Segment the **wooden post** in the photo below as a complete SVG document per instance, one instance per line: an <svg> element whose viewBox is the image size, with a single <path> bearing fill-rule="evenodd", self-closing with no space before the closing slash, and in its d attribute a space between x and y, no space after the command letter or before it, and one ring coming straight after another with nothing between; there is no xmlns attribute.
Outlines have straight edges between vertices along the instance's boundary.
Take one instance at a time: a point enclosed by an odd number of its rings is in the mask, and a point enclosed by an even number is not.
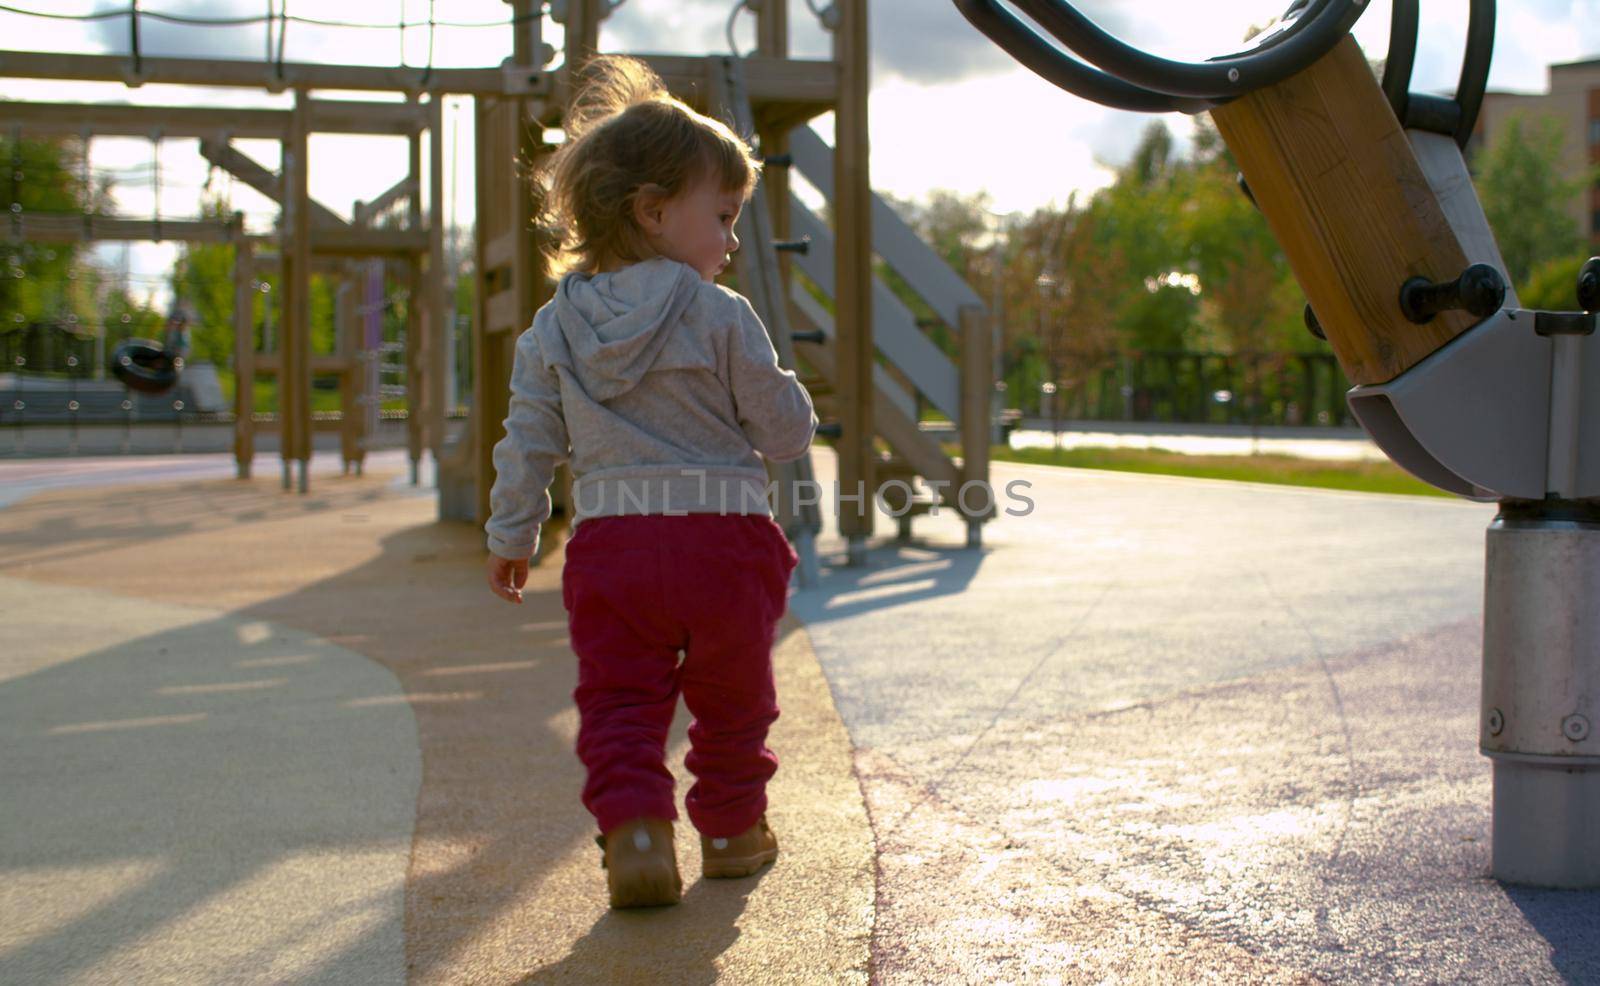
<svg viewBox="0 0 1600 986"><path fill-rule="evenodd" d="M285 208L289 213L285 228L286 241L283 248L285 305L281 339L282 362L278 379L284 488L288 490L294 462L298 461L300 493L308 492L309 461L312 449L310 401L310 291L312 258L308 173L309 99L304 89L296 89L289 137L284 148Z"/></svg>
<svg viewBox="0 0 1600 986"><path fill-rule="evenodd" d="M834 53L839 69L839 90L835 120L834 214L836 239L836 341L842 436L838 441L839 532L849 540L848 564L859 564L865 561L865 542L874 530L875 451L873 445L873 414L875 349L872 317L871 224L868 124L869 65L868 12L866 0L837 0L841 18L834 35Z"/></svg>
<svg viewBox="0 0 1600 986"><path fill-rule="evenodd" d="M964 305L960 310L961 354L960 382L961 390L961 415L960 430L963 460L962 467L963 484L975 482L988 483L992 421L990 411L993 385L991 325L985 309ZM974 547L978 523L994 515L995 496L991 494L984 500L989 506L981 513L966 514L969 526L968 544ZM958 507L964 498L958 495Z"/></svg>
<svg viewBox="0 0 1600 986"><path fill-rule="evenodd" d="M506 329L490 320L490 292L496 285L498 267L492 267L488 247L501 233L503 210L496 210L497 200L507 194L507 188L495 182L507 181L506 164L501 155L507 148L495 125L502 119L500 99L477 97L472 102L475 124L477 183L477 285L472 345L472 455L474 466L474 519L483 524L490 516L490 489L494 484L493 444L501 440L510 403L510 362L506 344Z"/></svg>
<svg viewBox="0 0 1600 986"><path fill-rule="evenodd" d="M1464 311L1443 312L1421 326L1406 320L1398 304L1400 286L1413 275L1445 282L1459 277L1469 260L1430 186L1408 140L1355 41L1347 36L1326 56L1294 76L1216 108L1211 114L1238 163L1256 202L1273 231L1351 383L1372 384L1391 380L1478 321Z"/></svg>
<svg viewBox="0 0 1600 986"><path fill-rule="evenodd" d="M254 452L254 425L253 418L255 370L254 307L257 293L253 287L255 271L254 248L248 238L240 237L235 246L234 275L234 319L235 426L234 447L238 479L250 478Z"/></svg>
<svg viewBox="0 0 1600 986"><path fill-rule="evenodd" d="M361 284L358 274L360 267L356 262L346 261L342 266L340 280L336 290L336 353L347 362L339 375L341 418L340 422L341 472L346 475L356 468L361 459L361 406L359 398L362 389L356 342L360 324L357 315L359 308L357 299Z"/></svg>
<svg viewBox="0 0 1600 986"><path fill-rule="evenodd" d="M442 96L433 94L428 109L428 124L430 136L429 215L427 268L428 321L424 379L427 397L426 443L438 469L444 444L447 415L449 346L453 319L453 294L449 289L449 273L445 251L445 230L443 160L443 123Z"/></svg>
<svg viewBox="0 0 1600 986"><path fill-rule="evenodd" d="M576 77L586 63L597 52L602 0L569 0L566 13L564 46L565 60L562 70L564 90L569 97L575 90Z"/></svg>
<svg viewBox="0 0 1600 986"><path fill-rule="evenodd" d="M427 403L422 384L421 368L419 364L423 329L421 314L426 303L424 284L418 258L414 256L409 259L406 270L407 296L404 352L407 417L407 450L411 464L410 477L412 485L420 483L420 461L425 440L424 427ZM421 130L415 128L409 136L408 174L413 187L419 190L408 202L408 229L415 231L422 229L421 188ZM409 99L415 103L417 97L413 94Z"/></svg>
<svg viewBox="0 0 1600 986"><path fill-rule="evenodd" d="M788 22L786 5L782 3L768 3L757 6L758 53L765 58L784 59L788 58ZM763 174L774 239L787 240L790 234L790 218L789 197L790 193L789 168L772 167L764 170ZM777 156L789 152L788 130L769 126L758 133L762 156ZM790 281L791 258L788 253L779 252L778 262L785 291L782 299L788 299L787 289Z"/></svg>

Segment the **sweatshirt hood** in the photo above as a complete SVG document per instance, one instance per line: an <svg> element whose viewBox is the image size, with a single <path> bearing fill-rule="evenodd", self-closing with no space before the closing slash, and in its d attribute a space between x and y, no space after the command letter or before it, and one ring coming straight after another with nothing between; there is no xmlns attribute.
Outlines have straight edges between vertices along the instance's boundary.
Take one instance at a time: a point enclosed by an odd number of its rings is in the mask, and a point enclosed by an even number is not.
<svg viewBox="0 0 1600 986"><path fill-rule="evenodd" d="M565 366L594 400L605 401L631 390L656 361L686 309L693 301L702 284L698 271L684 263L656 257L615 271L591 275L571 272L560 280L553 301L554 318L535 326L547 364Z"/></svg>

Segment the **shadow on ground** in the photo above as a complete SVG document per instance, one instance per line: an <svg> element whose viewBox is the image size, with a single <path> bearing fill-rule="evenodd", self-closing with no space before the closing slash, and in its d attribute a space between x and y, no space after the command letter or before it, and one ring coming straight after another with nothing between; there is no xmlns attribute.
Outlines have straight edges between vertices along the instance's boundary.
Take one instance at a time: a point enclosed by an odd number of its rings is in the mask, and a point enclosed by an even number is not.
<svg viewBox="0 0 1600 986"><path fill-rule="evenodd" d="M409 979L430 982L538 968L552 955L566 955L549 974L577 973L604 957L650 969L664 982L709 982L757 880L688 888L693 907L642 915L608 915L590 818L577 805L583 775L572 750L574 677L558 583L513 608L484 586L481 535L474 525L435 523L431 498L384 495L387 476L326 481L310 498L280 495L268 479L54 493L0 512L0 557L16 576L76 596L102 591L226 613L124 641L0 682L0 722L7 737L4 868L47 880L64 871L105 893L81 901L0 959L0 982L70 978L237 895L240 906L190 931L225 938L233 920L265 920L272 905L284 911L260 952L244 950L237 961L267 963L274 951L320 942L309 977L336 983L369 980L377 950L397 941L398 882L389 880L378 899L351 899L333 912L305 915L293 900L251 903L265 873L325 882L347 879L350 862L386 852L410 859L404 884L403 937ZM677 717L668 762L681 761L687 717ZM557 865L577 853L595 858L593 871ZM241 626L303 630L251 639ZM393 774L414 775L397 803ZM543 565L558 574L563 556L555 550ZM131 980L166 972L128 968ZM354 650L389 672L350 658Z"/></svg>
<svg viewBox="0 0 1600 986"><path fill-rule="evenodd" d="M821 554L822 571L816 586L809 587L793 600L794 609L809 624L845 619L866 612L882 610L922 600L960 594L974 581L988 554L996 549L988 547L972 548L930 544L918 539L903 542L891 540L872 545L864 565L849 566L844 552Z"/></svg>
<svg viewBox="0 0 1600 986"><path fill-rule="evenodd" d="M1600 926L1600 891L1583 892L1548 890L1505 885L1506 897L1519 909L1526 920L1551 947L1550 964L1573 986L1600 984L1600 942L1595 929Z"/></svg>

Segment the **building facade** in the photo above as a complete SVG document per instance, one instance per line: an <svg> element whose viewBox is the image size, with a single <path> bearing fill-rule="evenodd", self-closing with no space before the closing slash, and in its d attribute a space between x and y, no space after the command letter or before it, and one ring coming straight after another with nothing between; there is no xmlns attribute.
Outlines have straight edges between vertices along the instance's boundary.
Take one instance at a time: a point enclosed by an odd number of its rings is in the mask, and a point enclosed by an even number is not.
<svg viewBox="0 0 1600 986"><path fill-rule="evenodd" d="M1491 91L1486 94L1467 153L1469 162L1477 150L1488 145L1513 117L1523 115L1527 117L1552 116L1561 121L1565 136L1565 173L1578 176L1600 163L1600 58L1550 65L1548 91L1543 93L1522 93ZM1573 196L1568 210L1576 227L1593 242L1600 243L1600 183L1590 183Z"/></svg>

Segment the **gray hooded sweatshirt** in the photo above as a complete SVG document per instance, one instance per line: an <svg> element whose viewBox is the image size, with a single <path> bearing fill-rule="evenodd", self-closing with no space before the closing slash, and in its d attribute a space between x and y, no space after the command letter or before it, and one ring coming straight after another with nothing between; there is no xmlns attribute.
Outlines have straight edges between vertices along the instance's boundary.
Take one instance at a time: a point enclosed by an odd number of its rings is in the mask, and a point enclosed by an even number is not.
<svg viewBox="0 0 1600 986"><path fill-rule="evenodd" d="M558 464L571 461L575 527L588 517L633 514L768 514L768 476L762 458L781 463L806 454L818 423L810 396L792 371L781 368L771 339L746 298L702 278L690 265L659 257L600 275L569 273L517 341L505 437L492 449L496 476L490 494L488 550L501 557L526 560L538 548L540 525L551 513L548 488Z"/></svg>

